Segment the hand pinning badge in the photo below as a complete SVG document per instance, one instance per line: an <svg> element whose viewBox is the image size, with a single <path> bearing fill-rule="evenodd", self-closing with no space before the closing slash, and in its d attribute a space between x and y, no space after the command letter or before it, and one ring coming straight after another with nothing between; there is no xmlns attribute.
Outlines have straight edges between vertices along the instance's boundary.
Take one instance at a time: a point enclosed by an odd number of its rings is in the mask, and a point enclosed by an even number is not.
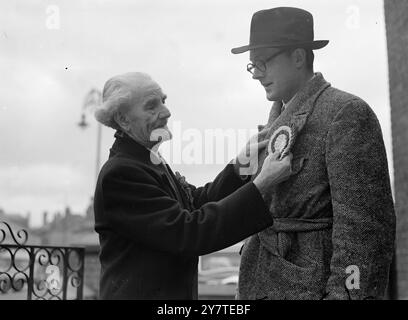
<svg viewBox="0 0 408 320"><path fill-rule="evenodd" d="M275 130L270 139L268 146L268 153L272 153L279 152L280 156L279 155L279 160L283 159L290 151L291 148L294 141L295 136L294 131L288 126L282 126Z"/></svg>

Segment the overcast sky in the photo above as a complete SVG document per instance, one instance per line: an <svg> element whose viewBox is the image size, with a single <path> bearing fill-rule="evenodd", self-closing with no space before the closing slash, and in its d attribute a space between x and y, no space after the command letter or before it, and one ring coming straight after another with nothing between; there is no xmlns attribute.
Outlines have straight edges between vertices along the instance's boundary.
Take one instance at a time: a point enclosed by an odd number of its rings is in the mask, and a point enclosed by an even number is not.
<svg viewBox="0 0 408 320"><path fill-rule="evenodd" d="M77 125L80 119L84 97L91 88L102 89L104 82L113 75L131 71L143 71L149 73L162 87L168 97L167 103L172 113L170 128L176 123L183 131L196 128L202 132L209 129L251 130L266 122L271 103L266 100L264 89L246 72L249 54L231 55L230 48L248 43L251 16L255 11L278 6L296 6L309 10L315 17L315 39L327 39L331 41L326 48L316 51L315 67L333 86L357 95L367 101L378 116L384 135L391 171L392 159L386 44L382 0L345 1L310 0L294 1L205 0L201 1L184 0L64 1L29 1L1 0L0 5L0 148L0 208L11 213L31 213L31 225L39 225L44 210L52 214L63 210L68 205L77 213L83 213L93 192L96 150L96 124L91 114L87 116L90 126L82 131ZM174 169L182 172L191 184L201 184L214 178L223 165L173 164ZM101 157L105 162L113 137L113 129L103 128Z"/></svg>

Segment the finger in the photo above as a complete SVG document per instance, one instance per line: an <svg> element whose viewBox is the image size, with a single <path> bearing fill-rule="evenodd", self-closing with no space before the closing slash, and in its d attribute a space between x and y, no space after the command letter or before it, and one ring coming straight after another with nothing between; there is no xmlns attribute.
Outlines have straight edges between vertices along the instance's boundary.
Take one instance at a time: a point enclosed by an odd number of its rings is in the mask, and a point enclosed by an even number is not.
<svg viewBox="0 0 408 320"><path fill-rule="evenodd" d="M280 154L280 152L279 151L275 151L275 152L270 154L271 161L272 160L279 160Z"/></svg>
<svg viewBox="0 0 408 320"><path fill-rule="evenodd" d="M268 154L267 154L266 158L265 158L263 163L265 164L266 163L270 161L271 161L272 157L272 154L270 153Z"/></svg>
<svg viewBox="0 0 408 320"><path fill-rule="evenodd" d="M290 176L294 174L292 164L293 155L294 154L290 153L281 160L287 164L289 168L289 172L288 173Z"/></svg>
<svg viewBox="0 0 408 320"><path fill-rule="evenodd" d="M260 150L266 147L269 141L270 140L265 140L260 142L259 141L257 148L258 146L258 150Z"/></svg>
<svg viewBox="0 0 408 320"><path fill-rule="evenodd" d="M293 156L293 155L290 151L289 153L282 155L284 156L280 159L283 161L288 162L292 162Z"/></svg>
<svg viewBox="0 0 408 320"><path fill-rule="evenodd" d="M268 132L269 132L269 128L263 128L260 132L259 130L258 136L258 140L260 140L264 139Z"/></svg>
<svg viewBox="0 0 408 320"><path fill-rule="evenodd" d="M256 149L261 149L263 148L268 144L269 140L263 140L259 142L250 142L249 146L247 146L248 151L250 148L251 150Z"/></svg>

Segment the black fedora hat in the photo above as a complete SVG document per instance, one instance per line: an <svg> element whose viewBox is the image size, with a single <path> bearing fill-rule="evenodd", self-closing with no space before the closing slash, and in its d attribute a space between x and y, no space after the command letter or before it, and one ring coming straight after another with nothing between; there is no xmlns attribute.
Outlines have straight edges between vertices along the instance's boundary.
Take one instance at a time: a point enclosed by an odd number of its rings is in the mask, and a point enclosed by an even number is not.
<svg viewBox="0 0 408 320"><path fill-rule="evenodd" d="M289 7L280 7L272 9L262 10L254 13L251 21L250 38L250 45L234 48L230 51L235 54L243 53L251 49L264 48L302 47L309 48L313 50L322 48L328 44L329 40L314 40L313 17L311 13L302 9Z"/></svg>

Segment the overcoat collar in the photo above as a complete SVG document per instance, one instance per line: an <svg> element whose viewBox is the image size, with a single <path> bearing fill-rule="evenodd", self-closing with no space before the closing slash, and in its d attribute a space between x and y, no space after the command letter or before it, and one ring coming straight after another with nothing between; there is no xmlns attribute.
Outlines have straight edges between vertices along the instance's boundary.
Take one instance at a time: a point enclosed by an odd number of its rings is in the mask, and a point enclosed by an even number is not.
<svg viewBox="0 0 408 320"><path fill-rule="evenodd" d="M133 139L128 135L122 131L118 130L114 136L116 139L110 151L111 152L110 156L117 153L123 153L129 155L142 161L146 163L147 161L153 164L152 157L156 156L147 148L138 142Z"/></svg>
<svg viewBox="0 0 408 320"><path fill-rule="evenodd" d="M130 136L123 132L118 130L115 134L116 139L110 151L110 157L116 154L122 153L137 159L144 163L154 167L155 171L160 175L162 179L171 189L175 198L185 208L191 209L189 200L185 190L184 189L177 180L169 165L161 161L154 152L153 152L130 137Z"/></svg>
<svg viewBox="0 0 408 320"><path fill-rule="evenodd" d="M320 95L326 88L330 87L330 83L326 82L321 73L316 73L314 78L306 83L306 84L296 95L294 99L282 113L278 116L278 114L281 109L282 103L280 102L275 102L271 110L267 125L265 126L270 128L266 138L270 138L277 129L282 126L287 126L291 128L295 137L302 130L309 116L312 112L315 106L315 102Z"/></svg>

